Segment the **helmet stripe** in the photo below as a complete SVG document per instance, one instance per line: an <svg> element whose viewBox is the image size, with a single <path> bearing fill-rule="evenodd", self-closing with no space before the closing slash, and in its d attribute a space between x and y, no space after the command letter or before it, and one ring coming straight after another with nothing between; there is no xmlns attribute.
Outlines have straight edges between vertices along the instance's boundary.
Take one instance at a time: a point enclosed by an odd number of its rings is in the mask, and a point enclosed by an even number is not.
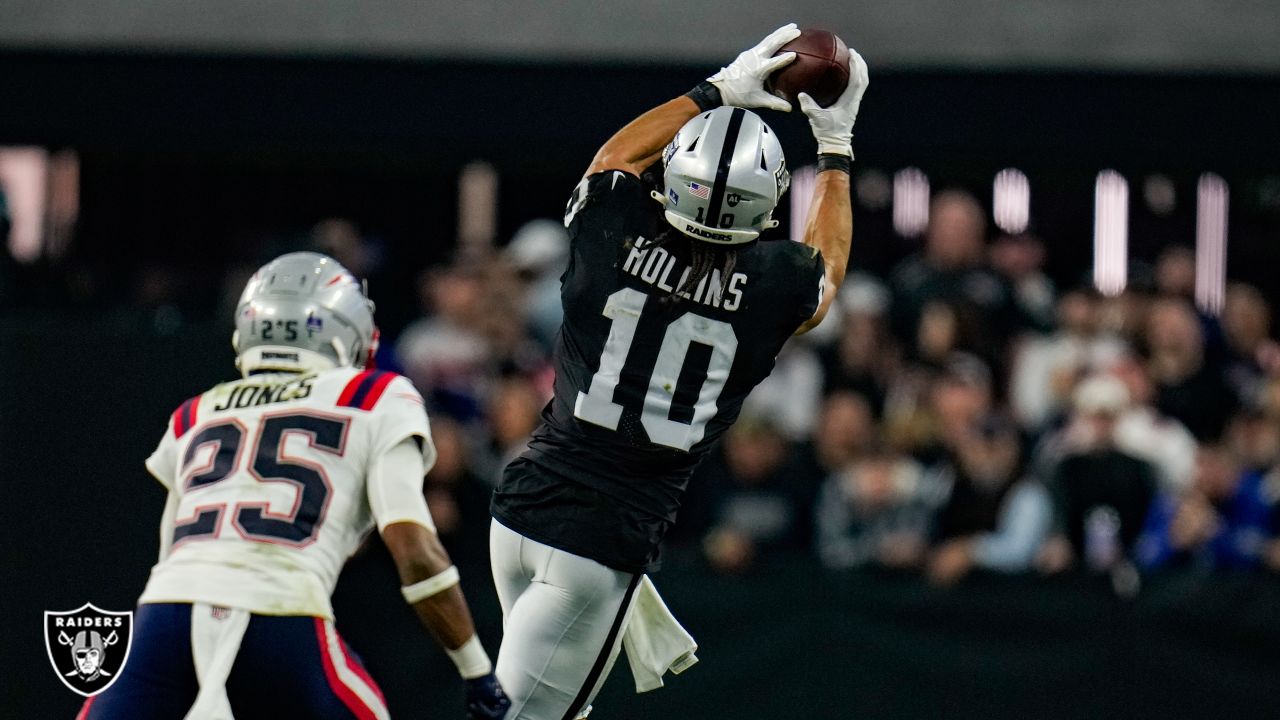
<svg viewBox="0 0 1280 720"><path fill-rule="evenodd" d="M713 184L706 217L706 226L713 228L719 227L720 212L724 196L731 163L745 115L745 110L735 107L727 125L725 140L721 150L715 180Z"/></svg>

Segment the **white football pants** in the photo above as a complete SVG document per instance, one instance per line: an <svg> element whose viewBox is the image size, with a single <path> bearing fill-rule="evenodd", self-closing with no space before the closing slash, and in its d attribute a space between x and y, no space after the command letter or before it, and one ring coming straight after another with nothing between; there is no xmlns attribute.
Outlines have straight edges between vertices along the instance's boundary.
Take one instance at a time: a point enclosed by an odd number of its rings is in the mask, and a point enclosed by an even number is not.
<svg viewBox="0 0 1280 720"><path fill-rule="evenodd" d="M490 543L492 571L504 618L504 634L496 665L496 674L513 704L505 720L574 720L589 707L616 661L636 588L642 577L609 568L598 562L551 547L522 536L494 520L491 525Z"/></svg>

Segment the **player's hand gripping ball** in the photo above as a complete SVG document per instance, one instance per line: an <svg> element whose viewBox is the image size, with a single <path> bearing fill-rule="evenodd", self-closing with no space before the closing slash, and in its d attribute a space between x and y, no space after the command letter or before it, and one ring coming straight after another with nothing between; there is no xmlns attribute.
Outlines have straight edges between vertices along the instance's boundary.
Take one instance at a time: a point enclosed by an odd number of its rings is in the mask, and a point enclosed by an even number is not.
<svg viewBox="0 0 1280 720"><path fill-rule="evenodd" d="M801 109L808 119L820 154L844 155L852 159L852 133L862 98L869 83L869 77L866 63L857 52L846 48L848 63L846 67L846 85L837 98L827 106L820 104L819 100L806 91L798 92L797 99Z"/></svg>
<svg viewBox="0 0 1280 720"><path fill-rule="evenodd" d="M764 88L766 78L794 60L795 55L778 49L799 37L800 32L793 22L776 30L754 47L742 52L735 60L708 79L720 92L722 102L726 105L747 108L767 108L785 112L791 110L791 105Z"/></svg>
<svg viewBox="0 0 1280 720"><path fill-rule="evenodd" d="M807 93L822 107L829 107L838 99L849 83L849 50L844 41L830 31L819 29L805 29L796 37L777 49L777 56L793 52L795 60L771 73L765 81L764 89L782 98L798 109L800 93Z"/></svg>

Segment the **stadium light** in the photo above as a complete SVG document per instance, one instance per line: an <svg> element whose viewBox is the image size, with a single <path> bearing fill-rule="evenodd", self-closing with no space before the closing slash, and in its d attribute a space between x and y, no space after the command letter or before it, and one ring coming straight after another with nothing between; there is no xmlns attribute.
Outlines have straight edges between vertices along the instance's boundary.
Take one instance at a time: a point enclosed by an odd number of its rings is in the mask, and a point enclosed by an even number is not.
<svg viewBox="0 0 1280 720"><path fill-rule="evenodd" d="M993 214L996 225L1007 234L1016 234L1024 232L1028 228L1030 199L1029 180L1024 173L1014 168L1007 168L996 174L993 184Z"/></svg>
<svg viewBox="0 0 1280 720"><path fill-rule="evenodd" d="M498 195L499 177L496 168L488 162L474 161L461 168L458 181L458 243L463 253L476 257L483 256L493 245L497 234L498 218Z"/></svg>
<svg viewBox="0 0 1280 720"><path fill-rule="evenodd" d="M1115 170L1103 170L1097 177L1095 187L1094 262L1093 281L1096 288L1105 295L1117 295L1125 289L1127 278L1128 202L1128 182Z"/></svg>
<svg viewBox="0 0 1280 720"><path fill-rule="evenodd" d="M1217 316L1221 310L1224 298L1226 277L1226 255L1229 199L1228 186L1224 179L1215 174L1205 173L1200 176L1197 187L1196 265L1195 276L1195 298L1197 306L1204 312L1212 316Z"/></svg>
<svg viewBox="0 0 1280 720"><path fill-rule="evenodd" d="M923 171L914 167L907 167L895 173L893 184L893 222L896 233L905 237L914 237L920 235L928 225L930 191L928 178Z"/></svg>

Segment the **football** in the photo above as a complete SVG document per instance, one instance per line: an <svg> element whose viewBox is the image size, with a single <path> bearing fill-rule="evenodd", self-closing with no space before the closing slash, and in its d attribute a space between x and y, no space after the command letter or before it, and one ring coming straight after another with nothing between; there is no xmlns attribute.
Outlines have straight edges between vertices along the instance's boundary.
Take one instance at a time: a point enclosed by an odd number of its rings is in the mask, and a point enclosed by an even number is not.
<svg viewBox="0 0 1280 720"><path fill-rule="evenodd" d="M765 89L787 100L795 109L799 109L798 93L807 92L820 106L827 107L836 101L847 86L849 79L849 51L844 41L830 31L812 28L803 30L800 36L780 48L775 55L787 52L796 52L796 60L773 73L766 80Z"/></svg>

